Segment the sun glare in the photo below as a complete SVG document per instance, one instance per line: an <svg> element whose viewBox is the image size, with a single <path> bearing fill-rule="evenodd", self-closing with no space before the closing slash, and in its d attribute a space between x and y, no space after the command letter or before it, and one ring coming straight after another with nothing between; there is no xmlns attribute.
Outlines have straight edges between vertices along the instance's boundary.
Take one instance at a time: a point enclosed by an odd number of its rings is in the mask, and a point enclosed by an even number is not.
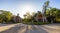
<svg viewBox="0 0 60 33"><path fill-rule="evenodd" d="M24 5L26 6L22 6L22 10L26 12L30 12L34 11L34 7L30 5Z"/></svg>
<svg viewBox="0 0 60 33"><path fill-rule="evenodd" d="M35 7L32 5L22 5L24 6L20 6L19 9L21 13L21 15L23 15L27 12L31 13L35 11Z"/></svg>

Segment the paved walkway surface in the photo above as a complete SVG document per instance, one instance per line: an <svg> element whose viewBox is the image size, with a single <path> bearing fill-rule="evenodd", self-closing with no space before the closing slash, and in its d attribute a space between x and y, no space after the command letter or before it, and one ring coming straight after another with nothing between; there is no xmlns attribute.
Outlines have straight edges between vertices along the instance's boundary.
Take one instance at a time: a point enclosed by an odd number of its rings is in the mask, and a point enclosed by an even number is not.
<svg viewBox="0 0 60 33"><path fill-rule="evenodd" d="M6 25L0 24L0 33L60 33L60 23L58 24L54 24L42 25L32 25L20 24L14 24Z"/></svg>

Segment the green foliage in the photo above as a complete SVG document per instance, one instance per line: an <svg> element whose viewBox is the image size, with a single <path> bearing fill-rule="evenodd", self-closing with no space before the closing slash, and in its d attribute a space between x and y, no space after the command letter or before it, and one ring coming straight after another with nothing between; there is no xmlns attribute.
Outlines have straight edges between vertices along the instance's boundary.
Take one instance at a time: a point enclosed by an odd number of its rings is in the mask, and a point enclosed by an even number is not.
<svg viewBox="0 0 60 33"><path fill-rule="evenodd" d="M31 22L31 19L30 19L26 18L28 19L23 19L24 22Z"/></svg>
<svg viewBox="0 0 60 33"><path fill-rule="evenodd" d="M28 12L24 15L24 19L22 19L26 22L30 22L32 18L32 15Z"/></svg>
<svg viewBox="0 0 60 33"><path fill-rule="evenodd" d="M49 8L51 9L47 9L46 14L46 16L51 16L54 17L52 16L56 17L53 19L56 21L60 20L60 9L54 8Z"/></svg>
<svg viewBox="0 0 60 33"><path fill-rule="evenodd" d="M33 24L38 25L49 24L49 22L33 22Z"/></svg>
<svg viewBox="0 0 60 33"><path fill-rule="evenodd" d="M43 22L45 23L41 22L23 22L24 24L28 24L39 25L50 24L49 22Z"/></svg>
<svg viewBox="0 0 60 33"><path fill-rule="evenodd" d="M49 1L46 1L45 4L45 6L49 6Z"/></svg>
<svg viewBox="0 0 60 33"><path fill-rule="evenodd" d="M2 21L9 22L11 20L12 14L12 13L8 11L0 10L0 12L2 12L0 15L0 22L4 22Z"/></svg>

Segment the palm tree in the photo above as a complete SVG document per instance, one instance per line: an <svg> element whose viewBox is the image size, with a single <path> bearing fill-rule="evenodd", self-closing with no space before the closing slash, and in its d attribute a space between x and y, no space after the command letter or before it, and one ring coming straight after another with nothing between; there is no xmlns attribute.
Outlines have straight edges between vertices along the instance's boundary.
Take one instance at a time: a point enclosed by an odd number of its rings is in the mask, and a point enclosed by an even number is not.
<svg viewBox="0 0 60 33"><path fill-rule="evenodd" d="M47 9L49 5L49 1L46 1L44 4L44 14L45 14Z"/></svg>
<svg viewBox="0 0 60 33"><path fill-rule="evenodd" d="M45 19L46 23L47 21L45 15L46 14L46 10L49 5L49 1L46 1L43 6L43 17L44 15L43 19L43 23Z"/></svg>

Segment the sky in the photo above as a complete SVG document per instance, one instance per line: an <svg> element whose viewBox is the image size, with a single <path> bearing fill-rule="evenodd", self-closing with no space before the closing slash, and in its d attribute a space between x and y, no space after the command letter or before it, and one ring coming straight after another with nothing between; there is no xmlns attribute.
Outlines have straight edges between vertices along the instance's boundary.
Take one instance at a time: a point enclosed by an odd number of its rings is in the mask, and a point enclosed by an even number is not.
<svg viewBox="0 0 60 33"><path fill-rule="evenodd" d="M20 14L20 18L21 16L23 19L23 15L27 12L31 12L29 13L34 12L41 11L42 13L42 10L44 2L48 1L46 0L0 0L0 10L5 10L10 11L13 15L17 15L18 12ZM60 0L48 0L50 1L49 6L50 7L59 8L60 10L60 3L59 5L60 1Z"/></svg>

